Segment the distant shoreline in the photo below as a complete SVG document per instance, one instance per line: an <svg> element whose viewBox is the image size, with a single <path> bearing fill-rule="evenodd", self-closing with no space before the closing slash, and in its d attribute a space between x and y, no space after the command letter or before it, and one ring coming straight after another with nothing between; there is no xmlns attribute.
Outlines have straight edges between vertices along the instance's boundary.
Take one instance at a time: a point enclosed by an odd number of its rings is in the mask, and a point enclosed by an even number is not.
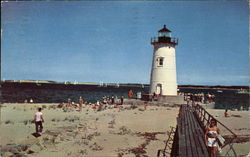
<svg viewBox="0 0 250 157"><path fill-rule="evenodd" d="M69 85L80 86L86 85L95 86L99 86L120 87L120 86L125 87L149 87L149 84L130 83L90 83L68 82L70 81L60 82L51 81L25 80L4 80L6 81L1 81L1 86L5 86L19 85L29 85L33 86L33 85L37 86L46 85L64 85L71 86ZM178 85L178 88L190 88L209 89L249 89L249 86L231 86L217 85L213 86L205 85Z"/></svg>

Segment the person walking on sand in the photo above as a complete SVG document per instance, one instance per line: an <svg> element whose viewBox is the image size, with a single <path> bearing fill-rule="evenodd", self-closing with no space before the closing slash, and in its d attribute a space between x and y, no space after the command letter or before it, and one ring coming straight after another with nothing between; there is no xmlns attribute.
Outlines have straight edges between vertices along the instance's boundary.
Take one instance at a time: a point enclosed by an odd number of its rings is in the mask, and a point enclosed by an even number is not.
<svg viewBox="0 0 250 157"><path fill-rule="evenodd" d="M38 108L38 110L35 114L34 117L35 125L36 133L42 132L43 127L42 123L44 122L43 115L42 111L41 113L42 108Z"/></svg>
<svg viewBox="0 0 250 157"><path fill-rule="evenodd" d="M79 102L79 111L82 111L83 100L81 96L80 95Z"/></svg>
<svg viewBox="0 0 250 157"><path fill-rule="evenodd" d="M220 131L218 127L217 126L217 121L215 119L211 119L209 126L206 128L205 135L206 146L209 148L209 153L210 157L216 157L216 153L219 146L217 139L218 134L220 134Z"/></svg>

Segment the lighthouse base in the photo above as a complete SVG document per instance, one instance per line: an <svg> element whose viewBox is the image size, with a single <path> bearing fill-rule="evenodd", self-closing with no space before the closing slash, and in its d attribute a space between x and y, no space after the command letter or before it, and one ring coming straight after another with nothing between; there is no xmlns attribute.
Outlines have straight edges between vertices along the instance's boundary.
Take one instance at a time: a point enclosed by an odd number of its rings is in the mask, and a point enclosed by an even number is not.
<svg viewBox="0 0 250 157"><path fill-rule="evenodd" d="M185 104L186 102L184 100L184 96L180 95L176 96L166 96L162 95L164 96L158 96L157 101L165 104Z"/></svg>
<svg viewBox="0 0 250 157"><path fill-rule="evenodd" d="M163 95L159 95L154 97L153 95L149 94L145 94L142 96L142 100L145 101L158 102L164 104L186 104L185 100L184 102L184 97L183 95L171 96Z"/></svg>

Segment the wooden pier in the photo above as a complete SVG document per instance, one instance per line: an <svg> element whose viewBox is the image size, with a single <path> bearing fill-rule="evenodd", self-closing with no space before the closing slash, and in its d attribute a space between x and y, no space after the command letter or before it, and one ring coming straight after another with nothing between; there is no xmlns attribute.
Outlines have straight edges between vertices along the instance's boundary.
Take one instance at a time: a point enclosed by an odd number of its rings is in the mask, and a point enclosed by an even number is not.
<svg viewBox="0 0 250 157"><path fill-rule="evenodd" d="M157 157L209 157L208 149L205 143L205 130L209 123L211 119L216 119L203 108L199 105L191 106L185 104L180 106L179 114L177 118L177 124L174 135L172 137L170 133L164 149L159 149L157 153ZM236 134L234 133L228 128L223 124L217 120L217 124L224 128L230 133L232 138L226 140L224 144L221 148L226 147L224 146L229 145L230 149L229 149L231 156L237 156L232 145L234 139L236 139ZM166 151L169 146L169 141L172 140L172 144L171 151ZM226 156L230 153L227 151Z"/></svg>

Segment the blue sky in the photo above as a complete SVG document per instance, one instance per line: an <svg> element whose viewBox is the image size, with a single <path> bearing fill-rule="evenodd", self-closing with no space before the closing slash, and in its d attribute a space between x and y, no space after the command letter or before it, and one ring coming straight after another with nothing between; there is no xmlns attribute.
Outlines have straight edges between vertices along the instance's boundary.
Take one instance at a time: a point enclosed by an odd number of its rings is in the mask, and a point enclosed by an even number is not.
<svg viewBox="0 0 250 157"><path fill-rule="evenodd" d="M2 54L2 79L22 79L67 81L92 82L149 83L153 51L153 47L150 43L150 37L157 36L157 32L165 23L172 32L172 37L179 37L179 44L176 48L177 72L178 84L223 85L249 85L248 27L249 10L247 0L241 1L136 1L107 1L45 2L5 2L2 6L2 21L3 37L1 50Z"/></svg>

